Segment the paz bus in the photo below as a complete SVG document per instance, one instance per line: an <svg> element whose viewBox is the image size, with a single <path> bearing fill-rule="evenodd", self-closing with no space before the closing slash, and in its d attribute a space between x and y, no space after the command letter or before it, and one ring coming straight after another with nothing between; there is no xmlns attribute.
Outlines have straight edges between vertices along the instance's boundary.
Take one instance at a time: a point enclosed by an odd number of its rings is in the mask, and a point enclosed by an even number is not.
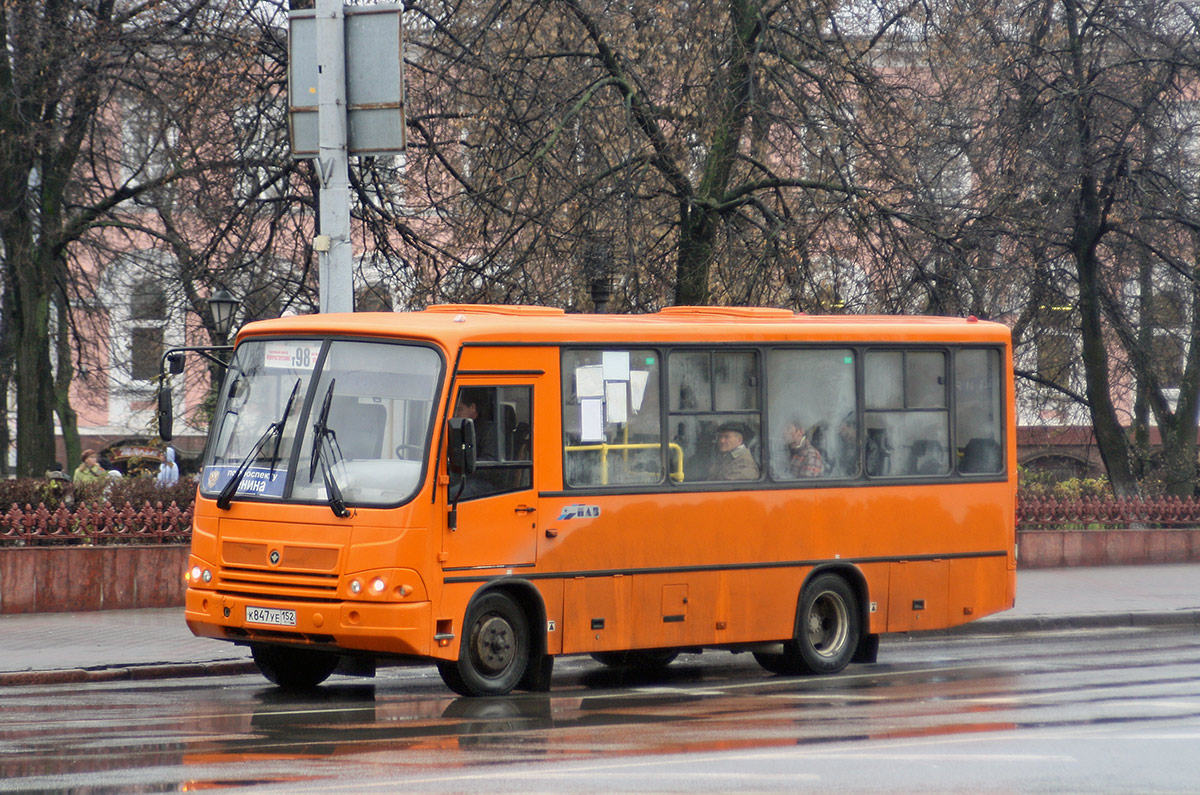
<svg viewBox="0 0 1200 795"><path fill-rule="evenodd" d="M677 654L716 649L747 653L776 675L837 673L853 662L875 662L880 634L946 628L1012 607L1015 595L1015 429L1010 332L1000 324L969 318L814 316L767 308L674 307L640 316L576 315L545 307L453 305L409 313L318 314L251 323L239 332L219 394L201 468L186 582L186 621L192 633L248 646L263 676L282 687L313 687L335 672L372 675L378 661L432 661L451 690L468 696L548 689L554 657L589 654L605 665L667 666Z"/></svg>

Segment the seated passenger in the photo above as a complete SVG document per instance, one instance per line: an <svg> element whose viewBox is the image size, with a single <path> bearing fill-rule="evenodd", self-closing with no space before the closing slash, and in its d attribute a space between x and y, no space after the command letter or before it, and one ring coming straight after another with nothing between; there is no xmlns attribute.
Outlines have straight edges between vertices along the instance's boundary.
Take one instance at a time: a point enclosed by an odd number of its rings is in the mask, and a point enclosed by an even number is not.
<svg viewBox="0 0 1200 795"><path fill-rule="evenodd" d="M751 435L746 426L739 423L725 423L718 429L717 442L718 453L710 468L709 480L756 480L759 476L759 472L752 453L745 447L745 442Z"/></svg>
<svg viewBox="0 0 1200 795"><path fill-rule="evenodd" d="M824 469L823 459L819 450L810 441L806 434L802 424L798 419L794 418L786 424L784 431L784 440L786 444L789 458L788 467L790 476L794 478L806 478L822 476Z"/></svg>

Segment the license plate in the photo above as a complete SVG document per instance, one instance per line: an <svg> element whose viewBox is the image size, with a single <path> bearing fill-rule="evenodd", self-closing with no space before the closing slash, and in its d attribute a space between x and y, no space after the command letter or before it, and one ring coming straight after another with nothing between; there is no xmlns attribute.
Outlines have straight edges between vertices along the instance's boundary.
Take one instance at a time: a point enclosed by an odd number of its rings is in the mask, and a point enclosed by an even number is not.
<svg viewBox="0 0 1200 795"><path fill-rule="evenodd" d="M292 610L252 606L246 606L246 623L270 624L284 626L296 626L296 612Z"/></svg>

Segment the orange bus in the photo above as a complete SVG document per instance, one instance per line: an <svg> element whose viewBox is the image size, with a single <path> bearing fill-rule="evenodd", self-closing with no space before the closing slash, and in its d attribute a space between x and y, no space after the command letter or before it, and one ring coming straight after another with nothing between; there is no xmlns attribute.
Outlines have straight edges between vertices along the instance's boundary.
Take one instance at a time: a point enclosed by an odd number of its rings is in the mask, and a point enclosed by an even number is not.
<svg viewBox="0 0 1200 795"><path fill-rule="evenodd" d="M548 688L554 656L589 653L604 664L654 667L703 648L748 652L767 670L781 674L838 672L851 662L874 662L880 634L949 627L1012 607L1015 593L1015 432L1010 332L1001 325L972 318L808 316L777 309L676 307L643 316L575 315L537 306L437 306L415 313L298 316L249 324L240 331L219 396L203 461L187 575L186 620L193 633L249 646L262 674L283 687L312 687L336 671L371 675L378 659L434 661L449 688L469 696Z"/></svg>

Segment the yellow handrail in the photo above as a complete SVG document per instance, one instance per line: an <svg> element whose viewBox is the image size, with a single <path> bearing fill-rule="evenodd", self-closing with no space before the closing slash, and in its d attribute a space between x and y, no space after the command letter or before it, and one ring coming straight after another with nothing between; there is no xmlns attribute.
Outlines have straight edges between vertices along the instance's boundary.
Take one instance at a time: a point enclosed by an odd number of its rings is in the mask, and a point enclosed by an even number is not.
<svg viewBox="0 0 1200 795"><path fill-rule="evenodd" d="M601 455L602 475L601 485L608 485L608 454L609 450L618 451L623 451L645 449L656 449L662 446L658 443L629 443L615 444L602 443L598 444L578 445L568 445L563 449L567 452L599 451ZM681 446L676 443L669 443L669 448L677 454L677 468L669 474L674 482L683 482L684 478L683 459L683 452Z"/></svg>

